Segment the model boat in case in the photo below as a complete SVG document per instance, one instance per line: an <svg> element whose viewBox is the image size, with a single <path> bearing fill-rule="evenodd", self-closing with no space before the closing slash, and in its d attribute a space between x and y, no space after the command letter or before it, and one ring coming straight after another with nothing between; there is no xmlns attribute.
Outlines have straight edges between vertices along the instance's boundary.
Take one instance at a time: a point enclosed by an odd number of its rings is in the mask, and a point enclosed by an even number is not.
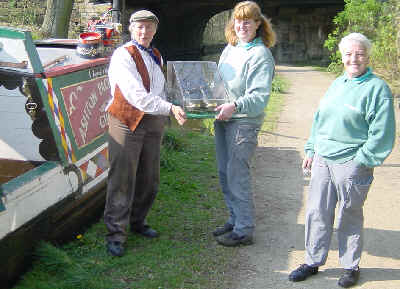
<svg viewBox="0 0 400 289"><path fill-rule="evenodd" d="M218 70L215 62L205 61L167 61L167 89L168 99L174 104L182 106L187 114L188 118L214 118L216 114L215 110L218 105L228 102L228 96L223 82Z"/></svg>

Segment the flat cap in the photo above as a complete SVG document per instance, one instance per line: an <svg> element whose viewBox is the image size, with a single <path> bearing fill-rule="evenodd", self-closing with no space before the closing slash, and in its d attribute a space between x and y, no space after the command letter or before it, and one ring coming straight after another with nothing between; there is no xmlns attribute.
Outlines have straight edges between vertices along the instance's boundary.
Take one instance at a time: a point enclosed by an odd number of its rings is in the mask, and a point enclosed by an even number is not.
<svg viewBox="0 0 400 289"><path fill-rule="evenodd" d="M158 24L159 22L159 21L156 15L150 11L146 10L140 10L138 11L133 13L130 18L130 23L140 21L152 21Z"/></svg>

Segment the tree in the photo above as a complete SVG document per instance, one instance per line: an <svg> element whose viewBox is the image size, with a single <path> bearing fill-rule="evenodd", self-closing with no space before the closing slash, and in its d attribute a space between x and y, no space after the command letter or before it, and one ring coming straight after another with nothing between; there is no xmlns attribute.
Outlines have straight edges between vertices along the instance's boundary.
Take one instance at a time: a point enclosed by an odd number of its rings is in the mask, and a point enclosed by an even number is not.
<svg viewBox="0 0 400 289"><path fill-rule="evenodd" d="M50 38L67 38L70 18L72 11L74 0L47 0L46 11L43 23L40 30L41 33L44 38L52 37Z"/></svg>

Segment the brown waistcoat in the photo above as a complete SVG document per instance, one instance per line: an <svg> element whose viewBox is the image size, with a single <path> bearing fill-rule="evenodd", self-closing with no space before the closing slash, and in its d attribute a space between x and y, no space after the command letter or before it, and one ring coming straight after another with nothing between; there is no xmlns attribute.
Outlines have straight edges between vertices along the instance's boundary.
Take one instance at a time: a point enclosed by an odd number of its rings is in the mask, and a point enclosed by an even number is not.
<svg viewBox="0 0 400 289"><path fill-rule="evenodd" d="M108 107L108 112L115 117L120 121L128 126L131 131L134 131L141 120L143 118L144 112L131 105L125 98L122 93L118 85L116 85L114 94L114 98L112 104ZM138 71L142 79L143 84L147 92L150 92L150 80L148 71L146 67L143 59L137 47L133 45L131 46L125 47L128 51L132 57L135 62ZM161 61L161 55L159 51L154 47L154 53Z"/></svg>

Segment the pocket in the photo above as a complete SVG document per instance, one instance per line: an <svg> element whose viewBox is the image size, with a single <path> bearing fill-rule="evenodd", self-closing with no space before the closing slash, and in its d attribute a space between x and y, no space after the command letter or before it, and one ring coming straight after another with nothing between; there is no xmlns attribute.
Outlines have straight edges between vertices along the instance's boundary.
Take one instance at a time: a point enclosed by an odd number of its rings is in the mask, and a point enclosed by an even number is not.
<svg viewBox="0 0 400 289"><path fill-rule="evenodd" d="M346 200L345 204L346 208L361 208L364 204L369 190L374 178L372 174L373 173L365 174L360 174L354 175L351 179L351 183L347 192ZM366 166L361 165L360 169L363 170L368 169Z"/></svg>
<svg viewBox="0 0 400 289"><path fill-rule="evenodd" d="M252 144L257 145L258 141L257 138L259 130L259 126L252 125L248 124L241 124L238 126L237 133L235 139L235 143L236 145L240 145L243 143L248 143Z"/></svg>
<svg viewBox="0 0 400 289"><path fill-rule="evenodd" d="M254 153L258 143L257 136L258 138L259 127L258 125L240 124L238 127L234 141L234 151L239 159L250 160Z"/></svg>

